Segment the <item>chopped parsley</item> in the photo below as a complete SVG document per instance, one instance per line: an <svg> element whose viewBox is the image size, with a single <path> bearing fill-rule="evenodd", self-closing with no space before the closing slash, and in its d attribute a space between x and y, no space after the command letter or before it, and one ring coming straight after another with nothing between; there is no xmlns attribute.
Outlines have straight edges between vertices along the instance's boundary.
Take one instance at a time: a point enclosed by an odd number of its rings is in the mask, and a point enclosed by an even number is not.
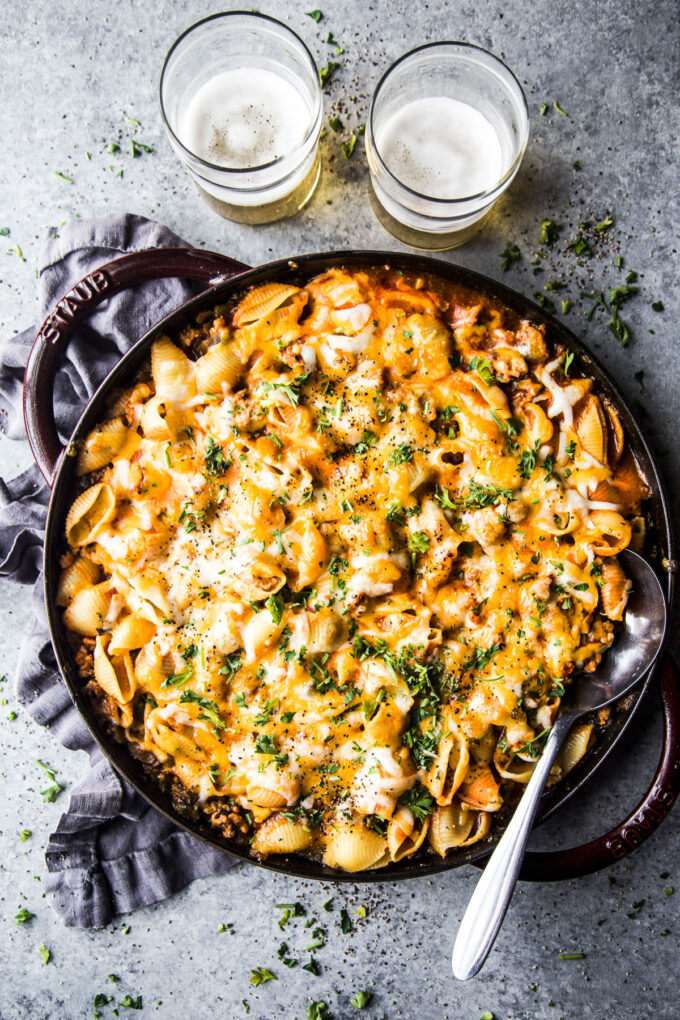
<svg viewBox="0 0 680 1020"><path fill-rule="evenodd" d="M272 620L275 626L278 626L281 622L285 607L284 599L280 592L269 596L265 603L265 607L269 610Z"/></svg>
<svg viewBox="0 0 680 1020"><path fill-rule="evenodd" d="M218 476L223 475L232 463L231 459L225 455L222 447L210 436L208 439L208 444L204 455L204 459L207 471L214 476Z"/></svg>
<svg viewBox="0 0 680 1020"><path fill-rule="evenodd" d="M358 992L355 996L350 999L350 1002L353 1007L357 1009L363 1009L367 1007L372 1000L372 993L368 991L363 990Z"/></svg>
<svg viewBox="0 0 680 1020"><path fill-rule="evenodd" d="M264 967L258 967L250 970L250 984L257 986L272 980L278 980L274 974L268 969Z"/></svg>
<svg viewBox="0 0 680 1020"><path fill-rule="evenodd" d="M559 239L562 226L549 219L542 219L540 225L539 244L544 245L552 245Z"/></svg>
<svg viewBox="0 0 680 1020"><path fill-rule="evenodd" d="M502 271L507 272L514 263L518 262L521 258L521 253L519 247L515 244L507 242L505 248L500 254Z"/></svg>
<svg viewBox="0 0 680 1020"><path fill-rule="evenodd" d="M413 459L413 450L409 444L404 443L397 446L393 451L386 463L385 470L387 471L391 467L411 462Z"/></svg>
<svg viewBox="0 0 680 1020"><path fill-rule="evenodd" d="M420 785L416 785L401 796L400 803L408 807L417 820L423 820L431 814L435 806L435 801L427 789Z"/></svg>
<svg viewBox="0 0 680 1020"><path fill-rule="evenodd" d="M40 760L36 760L36 764L44 770L50 778L51 782L44 790L40 791L44 802L53 803L63 790L63 787L56 781L56 772Z"/></svg>

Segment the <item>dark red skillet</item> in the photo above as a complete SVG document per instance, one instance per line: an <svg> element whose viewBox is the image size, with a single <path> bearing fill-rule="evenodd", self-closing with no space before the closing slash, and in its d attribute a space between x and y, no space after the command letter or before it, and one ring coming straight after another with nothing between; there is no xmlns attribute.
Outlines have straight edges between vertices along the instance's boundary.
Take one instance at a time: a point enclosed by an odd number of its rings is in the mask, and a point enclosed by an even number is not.
<svg viewBox="0 0 680 1020"><path fill-rule="evenodd" d="M45 538L44 572L48 618L57 661L74 702L106 757L138 792L179 825L213 845L255 864L244 847L219 835L199 819L178 813L169 796L152 782L124 745L117 744L101 727L81 686L54 599L65 516L73 497L75 458L60 444L52 407L54 376L74 329L95 306L122 290L142 282L171 276L205 281L207 289L171 313L142 337L106 378L86 408L72 436L73 443L85 436L101 417L108 393L131 379L146 358L151 344L160 333L176 335L198 312L224 302L248 286L274 280L300 284L333 265L361 268L388 263L409 272L429 272L504 303L523 317L546 323L550 337L576 353L582 367L618 410L633 451L652 492L648 507L649 539L645 553L656 568L670 603L673 598L675 565L673 540L666 498L654 458L623 397L598 361L560 321L553 318L526 298L481 274L424 256L377 251L345 251L306 255L252 269L226 256L192 249L170 248L137 252L114 260L81 280L64 296L44 322L29 355L24 382L24 412L27 435L38 466L52 488ZM669 654L622 705L618 705L594 748L564 781L544 794L541 821L554 812L586 783L626 731L644 695L658 674L664 721L664 742L657 772L643 800L619 826L588 844L563 851L527 854L521 875L524 880L548 881L585 875L626 856L654 832L680 793L680 676ZM469 862L481 866L504 828L502 814L491 837L483 843L451 853L445 861L432 856L409 858L375 872L348 874L330 870L318 862L290 854L271 858L262 867L306 878L354 882L380 882L437 873ZM513 809L508 802L505 817Z"/></svg>

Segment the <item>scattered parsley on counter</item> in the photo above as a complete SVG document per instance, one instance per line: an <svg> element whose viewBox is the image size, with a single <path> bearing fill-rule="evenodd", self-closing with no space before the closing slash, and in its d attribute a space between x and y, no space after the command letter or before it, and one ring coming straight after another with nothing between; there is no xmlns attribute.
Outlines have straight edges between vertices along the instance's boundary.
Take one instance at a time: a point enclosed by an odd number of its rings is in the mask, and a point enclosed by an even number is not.
<svg viewBox="0 0 680 1020"><path fill-rule="evenodd" d="M540 114L541 116L545 116L549 110L549 106L544 101L540 106Z"/></svg>
<svg viewBox="0 0 680 1020"><path fill-rule="evenodd" d="M347 911L345 908L342 908L340 916L340 923L341 931L345 934L350 933L353 929L352 923Z"/></svg>
<svg viewBox="0 0 680 1020"><path fill-rule="evenodd" d="M339 117L336 116L329 118L329 126L332 131L336 133L342 129L342 123Z"/></svg>
<svg viewBox="0 0 680 1020"><path fill-rule="evenodd" d="M611 216L607 215L602 221L593 227L593 230L600 232L607 230L612 226L614 222Z"/></svg>
<svg viewBox="0 0 680 1020"><path fill-rule="evenodd" d="M355 915L361 918L361 919L365 919L367 915L367 909L364 905L360 905L355 912Z"/></svg>
<svg viewBox="0 0 680 1020"><path fill-rule="evenodd" d="M135 1010L143 1010L142 994L133 999L128 993L121 1001L119 1005L122 1007L129 1008Z"/></svg>
<svg viewBox="0 0 680 1020"><path fill-rule="evenodd" d="M328 61L327 65L319 70L319 80L322 88L330 81L334 73L340 66L339 62Z"/></svg>
<svg viewBox="0 0 680 1020"><path fill-rule="evenodd" d="M651 304L652 309L656 312L660 312L664 311L664 306L662 301L656 301Z"/></svg>
<svg viewBox="0 0 680 1020"><path fill-rule="evenodd" d="M553 105L554 109L559 113L565 116L568 116L567 112L560 106L557 100L554 100Z"/></svg>
<svg viewBox="0 0 680 1020"><path fill-rule="evenodd" d="M364 990L357 993L350 1001L351 1005L356 1009L364 1009L369 1005L372 999L372 993Z"/></svg>
<svg viewBox="0 0 680 1020"><path fill-rule="evenodd" d="M250 983L255 986L258 986L269 981L278 980L274 974L271 971L264 967L259 967L251 970Z"/></svg>
<svg viewBox="0 0 680 1020"><path fill-rule="evenodd" d="M559 953L559 960L580 960L585 958L585 954L581 952L579 953Z"/></svg>
<svg viewBox="0 0 680 1020"><path fill-rule="evenodd" d="M43 965L47 965L50 961L51 957L51 952L45 945L41 943L38 948L38 950L42 958Z"/></svg>
<svg viewBox="0 0 680 1020"><path fill-rule="evenodd" d="M54 171L52 175L63 182L70 184L74 184L72 178L71 178L59 171Z"/></svg>
<svg viewBox="0 0 680 1020"><path fill-rule="evenodd" d="M53 803L62 791L63 787L56 781L56 772L40 760L36 760L36 764L40 766L48 775L52 782L48 787L41 791L41 796L45 802Z"/></svg>
<svg viewBox="0 0 680 1020"><path fill-rule="evenodd" d="M331 1015L325 1002L321 1001L314 1001L309 1004L307 1008L307 1020L331 1020Z"/></svg>
<svg viewBox="0 0 680 1020"><path fill-rule="evenodd" d="M539 244L544 244L551 245L558 240L562 229L560 225L549 219L542 219L540 225Z"/></svg>
<svg viewBox="0 0 680 1020"><path fill-rule="evenodd" d="M342 150L344 155L347 160L352 156L356 143L357 137L355 134L352 134L351 138L346 142L342 144Z"/></svg>
<svg viewBox="0 0 680 1020"><path fill-rule="evenodd" d="M22 907L19 910L15 916L15 921L17 925L25 924L26 923L35 917L35 914Z"/></svg>
<svg viewBox="0 0 680 1020"><path fill-rule="evenodd" d="M508 241L506 244L505 249L500 253L502 271L507 272L514 263L518 262L521 258L521 253L519 248L516 244L512 244Z"/></svg>
<svg viewBox="0 0 680 1020"><path fill-rule="evenodd" d="M305 13L316 23L320 23L319 22L323 17L322 11L318 9L313 10Z"/></svg>
<svg viewBox="0 0 680 1020"><path fill-rule="evenodd" d="M143 143L131 137L130 142L130 148L132 157L135 158L139 156L142 152L149 153L153 153L153 147Z"/></svg>
<svg viewBox="0 0 680 1020"><path fill-rule="evenodd" d="M19 837L22 842L27 841L32 835L32 831L27 829L20 830Z"/></svg>

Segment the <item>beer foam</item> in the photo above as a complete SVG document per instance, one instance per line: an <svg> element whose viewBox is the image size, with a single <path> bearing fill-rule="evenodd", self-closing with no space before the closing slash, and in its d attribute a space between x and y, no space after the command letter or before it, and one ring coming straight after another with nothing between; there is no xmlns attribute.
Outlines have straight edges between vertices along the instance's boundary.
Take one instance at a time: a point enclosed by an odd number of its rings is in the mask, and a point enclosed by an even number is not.
<svg viewBox="0 0 680 1020"><path fill-rule="evenodd" d="M284 77L266 69L251 67L243 67L219 73L204 83L190 99L180 123L179 136L185 146L206 161L233 169L249 169L289 154L303 139L309 127L311 115L303 97Z"/></svg>
<svg viewBox="0 0 680 1020"><path fill-rule="evenodd" d="M497 132L489 121L480 111L468 104L444 95L417 99L407 103L387 119L376 131L376 142L385 165L401 183L425 196L441 199L461 199L489 190L498 182L504 171L501 144Z"/></svg>

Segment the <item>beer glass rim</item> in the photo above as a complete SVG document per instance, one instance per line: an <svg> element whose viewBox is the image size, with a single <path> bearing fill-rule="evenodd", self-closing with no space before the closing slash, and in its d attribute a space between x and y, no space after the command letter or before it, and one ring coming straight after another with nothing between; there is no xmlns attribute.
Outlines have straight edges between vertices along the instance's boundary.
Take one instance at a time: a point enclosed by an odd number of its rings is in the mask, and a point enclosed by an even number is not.
<svg viewBox="0 0 680 1020"><path fill-rule="evenodd" d="M374 91L369 108L367 133L369 146L378 162L381 170L401 191L418 199L424 199L435 206L452 208L472 201L491 200L500 194L516 173L525 153L529 135L529 109L525 93L519 80L507 64L491 51L475 44L459 40L441 40L420 45L406 52L390 65L383 74ZM467 50L488 57L516 86L525 120L516 157L506 171L492 187L477 193L453 198L444 198L431 196L410 187L398 178L384 162L375 137L374 120L376 102L383 87L389 78L400 65L421 53L436 48L449 48L452 54L457 50Z"/></svg>
<svg viewBox="0 0 680 1020"><path fill-rule="evenodd" d="M319 82L319 72L312 54L303 39L294 31L278 19L256 11L234 10L214 13L195 22L182 32L171 46L164 60L159 83L159 99L162 121L172 140L189 159L204 167L226 175L241 176L272 168L286 163L308 144L315 132L323 112L323 99ZM184 144L173 128L167 115L163 96L169 64L174 54L191 33L210 22L238 16L268 22L291 36L300 46L307 60L316 84L316 101L308 129L305 135L292 151L287 152L270 161L247 168L225 166L205 159Z"/></svg>

